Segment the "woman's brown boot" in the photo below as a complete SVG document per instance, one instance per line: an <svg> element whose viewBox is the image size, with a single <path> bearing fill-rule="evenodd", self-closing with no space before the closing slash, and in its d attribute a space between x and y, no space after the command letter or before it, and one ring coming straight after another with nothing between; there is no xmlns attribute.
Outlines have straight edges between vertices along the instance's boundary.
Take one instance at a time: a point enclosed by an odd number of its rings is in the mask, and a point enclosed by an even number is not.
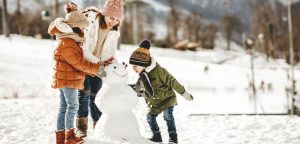
<svg viewBox="0 0 300 144"><path fill-rule="evenodd" d="M76 136L80 137L81 138L87 137L88 123L88 119L87 117L83 117L81 118L77 118L76 121L76 128L77 126Z"/></svg>

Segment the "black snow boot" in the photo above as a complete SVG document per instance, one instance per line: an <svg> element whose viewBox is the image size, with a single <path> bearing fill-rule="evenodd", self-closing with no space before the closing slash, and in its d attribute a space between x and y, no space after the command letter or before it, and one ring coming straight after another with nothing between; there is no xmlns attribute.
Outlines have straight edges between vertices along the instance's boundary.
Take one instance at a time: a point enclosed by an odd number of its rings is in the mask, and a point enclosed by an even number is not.
<svg viewBox="0 0 300 144"><path fill-rule="evenodd" d="M152 137L153 138L148 139L154 142L162 142L162 139L161 134L159 131L158 133L154 133Z"/></svg>
<svg viewBox="0 0 300 144"><path fill-rule="evenodd" d="M172 144L178 144L177 133L169 133L169 143Z"/></svg>

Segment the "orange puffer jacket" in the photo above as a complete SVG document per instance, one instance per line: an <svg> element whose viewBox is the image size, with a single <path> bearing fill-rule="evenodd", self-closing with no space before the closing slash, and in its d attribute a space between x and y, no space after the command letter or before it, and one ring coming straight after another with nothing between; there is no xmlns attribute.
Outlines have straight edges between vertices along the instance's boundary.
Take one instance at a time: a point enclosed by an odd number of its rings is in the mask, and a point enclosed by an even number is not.
<svg viewBox="0 0 300 144"><path fill-rule="evenodd" d="M88 61L83 58L83 51L78 45L75 40L68 38L62 38L58 40L58 44L54 52L54 57L55 63L53 79L52 84L52 88L61 88L66 87L78 89L83 89L83 85L85 78L85 73L94 75L98 73L100 68L100 64L95 64ZM54 35L57 33L61 33L55 26L53 23L49 26L48 32L50 35Z"/></svg>

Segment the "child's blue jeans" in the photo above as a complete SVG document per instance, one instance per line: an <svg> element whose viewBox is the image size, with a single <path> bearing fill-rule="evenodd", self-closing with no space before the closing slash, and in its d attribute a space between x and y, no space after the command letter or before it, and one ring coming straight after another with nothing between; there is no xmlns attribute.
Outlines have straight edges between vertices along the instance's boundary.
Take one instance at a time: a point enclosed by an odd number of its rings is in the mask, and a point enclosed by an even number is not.
<svg viewBox="0 0 300 144"><path fill-rule="evenodd" d="M60 131L64 129L68 130L72 128L74 128L74 118L76 113L78 109L78 90L76 89L64 87L64 88L59 89L60 93L60 97L59 95L60 101L59 110L57 118L57 131Z"/></svg>
<svg viewBox="0 0 300 144"><path fill-rule="evenodd" d="M175 121L173 116L173 112L174 106L172 106L163 111L163 116L165 121L166 121L168 128L168 132L171 133L176 133L176 130ZM156 133L160 132L156 119L156 117L159 115L155 114L152 114L148 113L147 116L147 121L153 133Z"/></svg>

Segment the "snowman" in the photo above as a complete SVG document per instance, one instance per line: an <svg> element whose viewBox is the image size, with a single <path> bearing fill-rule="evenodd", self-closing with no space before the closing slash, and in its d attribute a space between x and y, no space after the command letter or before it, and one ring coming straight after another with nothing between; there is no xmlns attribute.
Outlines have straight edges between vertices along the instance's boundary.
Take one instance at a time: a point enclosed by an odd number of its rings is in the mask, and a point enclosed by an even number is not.
<svg viewBox="0 0 300 144"><path fill-rule="evenodd" d="M142 144L146 144L151 143L146 139L141 136L140 133L137 120L133 112L133 110L136 106L138 102L138 98L136 93L130 86L126 84L128 76L128 73L125 65L118 63L114 63L105 68L106 75L103 79L104 83L109 87L107 91L102 95L98 97L100 102L99 107L103 113L103 114L96 126L93 134L90 141L92 143L99 144L99 142L114 143L119 143Z"/></svg>

